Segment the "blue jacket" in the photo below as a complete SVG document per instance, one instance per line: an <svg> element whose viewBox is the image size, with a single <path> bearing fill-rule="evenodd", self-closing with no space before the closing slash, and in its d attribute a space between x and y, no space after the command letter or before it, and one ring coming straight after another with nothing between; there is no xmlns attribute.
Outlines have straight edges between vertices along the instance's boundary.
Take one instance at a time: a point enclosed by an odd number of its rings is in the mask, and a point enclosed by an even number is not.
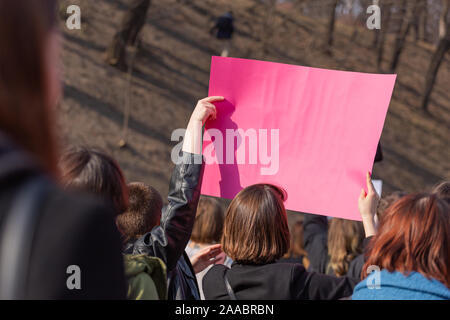
<svg viewBox="0 0 450 320"><path fill-rule="evenodd" d="M354 300L450 300L450 290L442 283L434 279L428 279L418 272L412 272L407 276L399 272L389 272L385 269L380 272L373 272L365 279L356 286L352 298ZM377 277L380 285L378 289L374 288Z"/></svg>

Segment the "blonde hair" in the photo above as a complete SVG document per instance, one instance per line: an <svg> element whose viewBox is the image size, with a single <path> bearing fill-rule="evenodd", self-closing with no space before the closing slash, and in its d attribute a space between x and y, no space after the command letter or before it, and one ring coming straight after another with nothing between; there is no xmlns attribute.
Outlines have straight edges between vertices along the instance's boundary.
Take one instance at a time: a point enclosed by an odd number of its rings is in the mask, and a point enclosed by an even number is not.
<svg viewBox="0 0 450 320"><path fill-rule="evenodd" d="M330 223L328 234L328 251L330 258L328 270L331 268L333 272L336 276L342 276L346 274L350 263L355 257L362 253L362 242L364 238L364 230L361 222L335 218L333 218Z"/></svg>

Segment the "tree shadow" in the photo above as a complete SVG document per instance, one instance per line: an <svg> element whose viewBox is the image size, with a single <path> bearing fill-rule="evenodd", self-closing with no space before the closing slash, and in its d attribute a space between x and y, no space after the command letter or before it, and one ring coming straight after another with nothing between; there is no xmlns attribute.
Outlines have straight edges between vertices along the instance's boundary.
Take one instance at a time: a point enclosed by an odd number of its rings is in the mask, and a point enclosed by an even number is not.
<svg viewBox="0 0 450 320"><path fill-rule="evenodd" d="M116 123L120 128L122 125L123 117L123 113L118 111L111 105L97 98L70 85L65 84L64 89L64 94L65 98L71 98L79 103L82 108L88 108L96 112L101 116L109 119ZM130 116L129 123L129 128L141 134L159 141L162 143L166 144L170 141L170 137L160 132L155 131L147 126L142 122Z"/></svg>
<svg viewBox="0 0 450 320"><path fill-rule="evenodd" d="M167 27L161 24L156 21L153 21L149 20L148 23L149 24L160 31L165 33L178 41L188 45L201 51L209 55L213 55L216 53L215 50L211 49L211 48L204 45L200 42L188 36L188 35Z"/></svg>

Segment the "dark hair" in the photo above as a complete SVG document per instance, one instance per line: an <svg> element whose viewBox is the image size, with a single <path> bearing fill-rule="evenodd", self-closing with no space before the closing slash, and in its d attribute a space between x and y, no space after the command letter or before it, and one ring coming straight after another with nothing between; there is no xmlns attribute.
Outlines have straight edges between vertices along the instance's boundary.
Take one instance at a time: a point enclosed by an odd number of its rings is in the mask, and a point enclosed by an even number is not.
<svg viewBox="0 0 450 320"><path fill-rule="evenodd" d="M286 192L282 189L273 185L265 184L258 184L246 188L240 192L232 201L227 209L222 238L221 242L223 250L228 256L238 263L247 264L265 264L273 262L281 257L286 253L290 246L289 232L286 211L283 203L286 199Z"/></svg>
<svg viewBox="0 0 450 320"><path fill-rule="evenodd" d="M44 170L56 175L57 169L57 155L54 134L54 121L49 103L48 91L48 68L45 49L56 24L56 0L15 0L13 1L0 1L0 131L8 136L18 145L34 156Z"/></svg>
<svg viewBox="0 0 450 320"><path fill-rule="evenodd" d="M116 216L122 213L128 208L128 191L123 174L119 166L115 160L101 151L87 148L77 148L68 151L62 157L60 163L62 174L62 178L65 185L70 188L91 193L97 195L114 206Z"/></svg>
<svg viewBox="0 0 450 320"><path fill-rule="evenodd" d="M161 217L161 212L163 204L162 198L158 191L152 187L141 183L128 183L129 201L129 205L127 210L116 218L116 223L119 230L123 235L125 243L132 240L136 240L146 233L152 230L155 226L159 225Z"/></svg>
<svg viewBox="0 0 450 320"><path fill-rule="evenodd" d="M222 207L218 201L213 198L201 197L198 204L195 221L191 236L191 240L198 243L202 244L206 244L219 243L222 235L224 220L224 212Z"/></svg>
<svg viewBox="0 0 450 320"><path fill-rule="evenodd" d="M450 272L449 268L450 252L450 211L448 203L434 194L413 194L402 198L388 208L381 218L378 232L371 241L366 263L361 274L363 278L367 276L367 267L375 265L390 272L397 271L405 274L416 271L428 278L434 278L450 288Z"/></svg>

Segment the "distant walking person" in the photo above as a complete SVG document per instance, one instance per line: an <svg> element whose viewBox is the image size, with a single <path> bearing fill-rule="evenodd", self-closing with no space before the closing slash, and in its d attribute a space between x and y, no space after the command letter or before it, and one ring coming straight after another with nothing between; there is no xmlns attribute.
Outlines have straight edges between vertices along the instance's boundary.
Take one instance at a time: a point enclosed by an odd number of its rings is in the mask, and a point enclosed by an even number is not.
<svg viewBox="0 0 450 320"><path fill-rule="evenodd" d="M151 3L151 0L131 0L130 6L124 17L120 27L114 37L112 42L106 52L106 62L111 65L123 70L127 70L126 57L126 45L135 45L138 35L145 23L148 9Z"/></svg>
<svg viewBox="0 0 450 320"><path fill-rule="evenodd" d="M219 17L215 25L211 30L211 34L215 34L216 38L223 42L223 49L221 55L223 57L228 57L230 49L232 36L234 31L234 19L233 15L231 11L230 11L225 14Z"/></svg>

